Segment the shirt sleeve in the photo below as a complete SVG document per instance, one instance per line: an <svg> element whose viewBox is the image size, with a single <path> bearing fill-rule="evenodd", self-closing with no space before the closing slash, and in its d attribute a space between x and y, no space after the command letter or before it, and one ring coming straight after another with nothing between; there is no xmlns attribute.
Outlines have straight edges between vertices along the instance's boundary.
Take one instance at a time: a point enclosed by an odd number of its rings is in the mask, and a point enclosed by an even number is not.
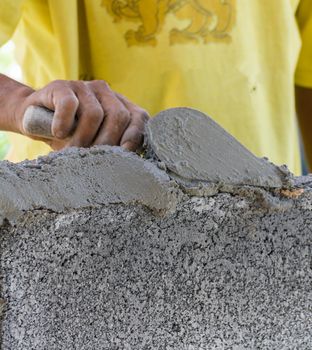
<svg viewBox="0 0 312 350"><path fill-rule="evenodd" d="M305 87L312 88L312 0L301 0L296 14L298 26L300 31L302 41L302 45L300 54L295 75L295 81L297 85Z"/></svg>
<svg viewBox="0 0 312 350"><path fill-rule="evenodd" d="M7 41L11 38L15 30L21 16L22 10L22 6L25 0L0 0L0 47Z"/></svg>

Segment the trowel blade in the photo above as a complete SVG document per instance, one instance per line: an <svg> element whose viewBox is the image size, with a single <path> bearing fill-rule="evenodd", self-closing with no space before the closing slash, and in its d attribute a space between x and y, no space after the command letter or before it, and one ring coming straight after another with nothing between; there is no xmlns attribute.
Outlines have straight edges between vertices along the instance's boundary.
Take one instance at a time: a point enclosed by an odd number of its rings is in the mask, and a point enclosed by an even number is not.
<svg viewBox="0 0 312 350"><path fill-rule="evenodd" d="M156 158L165 163L166 167L176 176L189 181L198 181L236 185L247 185L270 188L286 187L290 186L290 179L292 175L285 167L277 167L264 158L259 158L254 155L213 120L208 116L196 110L188 108L173 108L162 112L148 122L146 126L146 141Z"/></svg>

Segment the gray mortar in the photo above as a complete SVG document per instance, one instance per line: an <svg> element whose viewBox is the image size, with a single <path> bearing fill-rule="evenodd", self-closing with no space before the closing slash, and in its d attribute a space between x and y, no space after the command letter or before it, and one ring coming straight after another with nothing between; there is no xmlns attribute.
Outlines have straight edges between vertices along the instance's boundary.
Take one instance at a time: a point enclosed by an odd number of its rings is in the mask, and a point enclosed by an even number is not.
<svg viewBox="0 0 312 350"><path fill-rule="evenodd" d="M165 172L161 171L155 164L145 161L134 153L127 152L118 147L101 146L103 147L95 147L90 150L73 148L59 153L52 153L48 156L40 158L36 161L26 161L16 165L8 162L2 162L0 170L0 191L1 195L0 208L0 220L7 219L14 220L24 211L40 208L50 209L56 211L63 211L69 208L77 208L114 203L140 203L161 213L174 209L179 197L179 191L176 185Z"/></svg>

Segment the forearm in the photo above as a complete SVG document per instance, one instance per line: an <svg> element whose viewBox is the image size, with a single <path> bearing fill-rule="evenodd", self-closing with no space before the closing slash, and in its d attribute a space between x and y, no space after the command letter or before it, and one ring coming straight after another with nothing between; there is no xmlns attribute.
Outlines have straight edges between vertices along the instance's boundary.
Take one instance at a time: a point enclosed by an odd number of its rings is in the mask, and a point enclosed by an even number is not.
<svg viewBox="0 0 312 350"><path fill-rule="evenodd" d="M312 89L297 86L295 87L296 101L296 105L297 115L302 137L305 150L306 160L310 172L312 169L312 110Z"/></svg>
<svg viewBox="0 0 312 350"><path fill-rule="evenodd" d="M18 110L21 105L23 100L34 91L30 88L0 73L0 130L15 132L19 132L20 131L18 115Z"/></svg>

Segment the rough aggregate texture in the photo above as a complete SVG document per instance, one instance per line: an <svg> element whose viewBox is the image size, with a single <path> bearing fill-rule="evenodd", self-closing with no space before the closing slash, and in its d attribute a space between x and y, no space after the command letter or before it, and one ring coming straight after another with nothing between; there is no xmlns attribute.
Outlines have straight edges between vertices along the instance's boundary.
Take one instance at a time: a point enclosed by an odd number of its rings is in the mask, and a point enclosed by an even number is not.
<svg viewBox="0 0 312 350"><path fill-rule="evenodd" d="M210 349L311 349L312 307L311 233L312 213L311 191L304 177L298 184L304 187L304 191L297 199L288 197L289 207L264 208L255 200L239 194L220 193L212 197L190 197L180 202L176 211L163 217L155 216L150 210L138 205L112 204L59 213L43 210L27 212L13 224L7 222L2 227L0 239L1 261L1 297L7 301L1 328L3 350L116 349L175 349L205 350Z"/></svg>

